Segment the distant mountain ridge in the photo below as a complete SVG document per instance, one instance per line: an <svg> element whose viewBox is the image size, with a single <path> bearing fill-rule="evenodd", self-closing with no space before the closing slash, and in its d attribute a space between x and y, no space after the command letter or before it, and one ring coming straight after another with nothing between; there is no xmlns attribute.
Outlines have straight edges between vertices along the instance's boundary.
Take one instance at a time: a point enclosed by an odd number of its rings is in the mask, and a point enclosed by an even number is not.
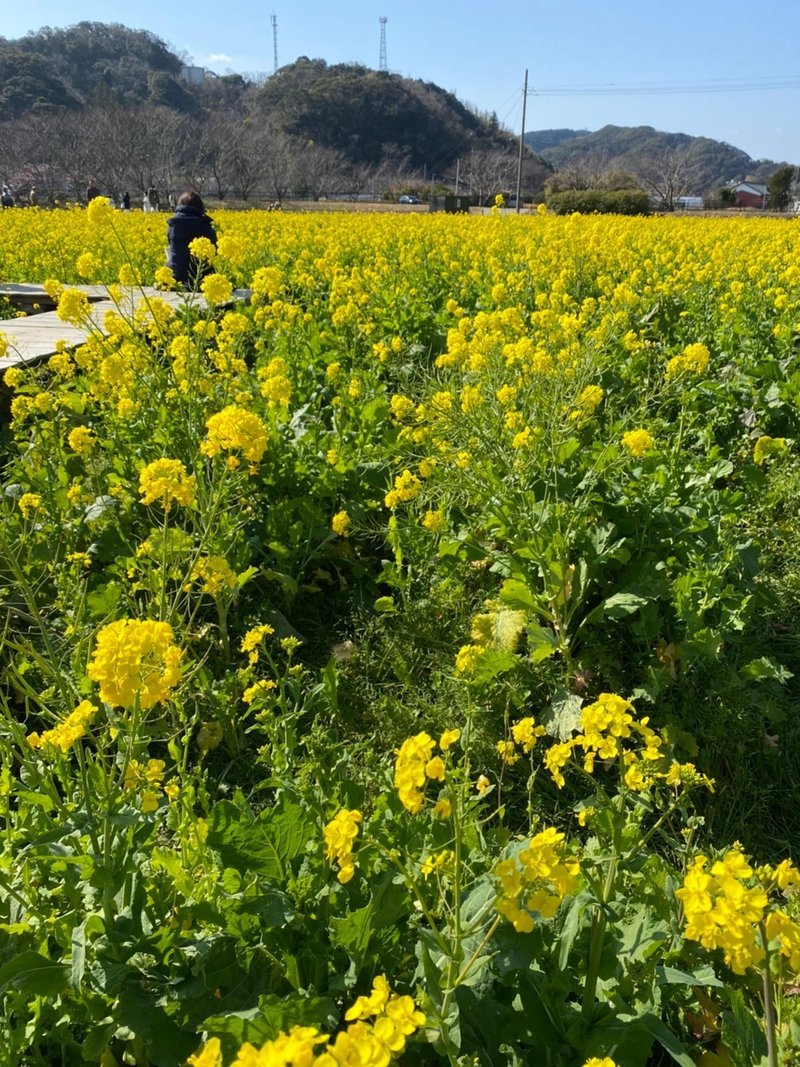
<svg viewBox="0 0 800 1067"><path fill-rule="evenodd" d="M679 155L689 162L692 168L692 191L701 195L725 184L750 178L765 181L782 164L769 160L755 160L742 150L726 143L709 138L659 131L649 126L626 127L607 125L596 131L558 129L531 131L525 133L525 144L557 170L580 167L600 171L626 171L635 175L645 165L651 165L656 160Z"/></svg>

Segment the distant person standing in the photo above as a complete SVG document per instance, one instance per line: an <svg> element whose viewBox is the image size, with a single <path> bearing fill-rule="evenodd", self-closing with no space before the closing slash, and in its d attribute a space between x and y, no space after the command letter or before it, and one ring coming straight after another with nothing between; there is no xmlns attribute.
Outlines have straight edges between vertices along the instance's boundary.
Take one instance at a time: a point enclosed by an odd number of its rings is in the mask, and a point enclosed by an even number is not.
<svg viewBox="0 0 800 1067"><path fill-rule="evenodd" d="M168 194L168 198L169 210L174 211L177 203L176 198L174 193L171 189Z"/></svg>
<svg viewBox="0 0 800 1067"><path fill-rule="evenodd" d="M87 204L100 195L100 191L96 183L94 178L91 178L86 190L86 198Z"/></svg>
<svg viewBox="0 0 800 1067"><path fill-rule="evenodd" d="M150 212L157 212L160 206L160 202L158 190L155 186L150 186L147 191L147 197L150 207Z"/></svg>
<svg viewBox="0 0 800 1067"><path fill-rule="evenodd" d="M189 244L197 237L207 237L216 248L217 238L211 218L206 213L203 201L198 192L193 191L180 194L174 215L168 219L167 228L168 238L167 263L177 281L188 287L195 288L202 277L211 270L208 264L201 263L189 253Z"/></svg>
<svg viewBox="0 0 800 1067"><path fill-rule="evenodd" d="M0 203L4 209L14 207L14 198L9 187L5 183L2 187L2 192L0 195Z"/></svg>
<svg viewBox="0 0 800 1067"><path fill-rule="evenodd" d="M121 198L121 206L123 211L130 211L130 193L126 190L123 194Z"/></svg>
<svg viewBox="0 0 800 1067"><path fill-rule="evenodd" d="M34 207L38 206L38 194L35 186L31 186L28 196L28 200L29 206Z"/></svg>

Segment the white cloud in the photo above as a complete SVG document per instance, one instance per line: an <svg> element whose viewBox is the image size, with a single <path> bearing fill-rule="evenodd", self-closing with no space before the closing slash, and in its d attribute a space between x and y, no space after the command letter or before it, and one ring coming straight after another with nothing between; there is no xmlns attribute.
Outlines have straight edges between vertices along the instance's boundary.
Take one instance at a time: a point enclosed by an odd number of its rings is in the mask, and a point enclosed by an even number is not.
<svg viewBox="0 0 800 1067"><path fill-rule="evenodd" d="M223 53L216 53L214 54L209 54L206 58L209 63L229 63L233 61L233 57Z"/></svg>

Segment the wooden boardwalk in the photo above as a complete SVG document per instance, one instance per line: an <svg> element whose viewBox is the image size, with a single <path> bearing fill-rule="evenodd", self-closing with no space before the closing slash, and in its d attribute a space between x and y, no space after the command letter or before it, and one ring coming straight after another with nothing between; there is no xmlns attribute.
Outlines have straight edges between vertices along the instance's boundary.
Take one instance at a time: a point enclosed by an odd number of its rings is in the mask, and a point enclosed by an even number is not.
<svg viewBox="0 0 800 1067"><path fill-rule="evenodd" d="M56 310L38 311L36 307L53 307L53 302L42 286L26 284L0 285L0 295L17 306L33 312L21 317L0 320L0 334L4 335L8 344L4 357L0 358L0 374L10 367L32 365L47 361L65 341L67 349L79 346L93 333L105 334L104 319L107 311L114 310L128 318L140 305L155 297L175 308L193 306L206 309L205 299L199 294L157 290L152 287L122 287L123 297L119 306L110 299L106 286L96 285L65 286L86 293L91 303L90 324L78 326L66 323L59 319ZM235 290L233 296L234 302L249 302L251 290Z"/></svg>

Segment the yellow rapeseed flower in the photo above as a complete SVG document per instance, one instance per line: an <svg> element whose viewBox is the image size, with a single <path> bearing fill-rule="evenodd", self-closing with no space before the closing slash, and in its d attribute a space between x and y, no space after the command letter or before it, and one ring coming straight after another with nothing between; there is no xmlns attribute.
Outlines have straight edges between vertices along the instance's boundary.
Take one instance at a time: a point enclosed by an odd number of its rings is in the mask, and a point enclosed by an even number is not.
<svg viewBox="0 0 800 1067"><path fill-rule="evenodd" d="M121 619L108 625L99 632L92 660L87 669L88 676L100 685L100 697L109 704L129 709L138 697L141 708L148 709L168 699L175 686L180 682L183 651L175 645L172 627L168 623L150 620Z"/></svg>
<svg viewBox="0 0 800 1067"><path fill-rule="evenodd" d="M177 459L161 458L150 463L139 474L139 490L141 494L141 503L145 505L158 501L165 510L169 510L173 501L188 508L194 503L195 485L195 477L188 474L183 463Z"/></svg>
<svg viewBox="0 0 800 1067"><path fill-rule="evenodd" d="M213 457L223 450L239 450L251 464L258 463L262 458L267 446L267 428L258 416L236 405L231 405L206 419L207 437L201 444L201 452L205 455Z"/></svg>

